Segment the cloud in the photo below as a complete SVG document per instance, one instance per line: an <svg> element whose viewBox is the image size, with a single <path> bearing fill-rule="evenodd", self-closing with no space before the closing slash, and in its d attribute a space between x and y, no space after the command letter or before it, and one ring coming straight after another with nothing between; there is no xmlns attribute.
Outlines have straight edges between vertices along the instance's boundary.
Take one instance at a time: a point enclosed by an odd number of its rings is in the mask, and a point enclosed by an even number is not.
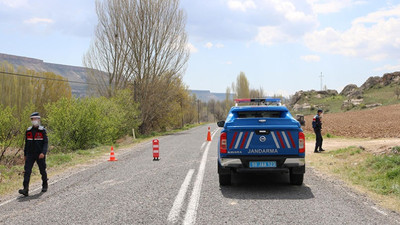
<svg viewBox="0 0 400 225"><path fill-rule="evenodd" d="M0 0L0 4L2 4L8 7L14 8L18 8L23 7L28 5L28 0Z"/></svg>
<svg viewBox="0 0 400 225"><path fill-rule="evenodd" d="M183 7L187 11L188 17L187 28L192 40L201 41L205 41L213 40L213 42L229 40L237 40L249 42L254 41L259 32L259 28L266 27L277 27L283 33L293 37L293 39L300 39L306 33L316 28L318 24L317 16L314 15L310 6L306 0L222 0L218 1L212 0L203 0L199 1L187 0L182 0Z"/></svg>
<svg viewBox="0 0 400 225"><path fill-rule="evenodd" d="M198 50L193 44L189 43L187 43L187 49L189 49L190 53L197 53L198 51Z"/></svg>
<svg viewBox="0 0 400 225"><path fill-rule="evenodd" d="M304 2L283 0L285 1L277 0L265 0L265 4L272 9L274 14L277 21L274 25L258 26L257 29L257 33L253 40L263 45L273 45L279 43L285 43L290 42L301 41L303 36L308 32L313 31L318 25L318 21L316 15L312 13L311 9L307 9L308 4Z"/></svg>
<svg viewBox="0 0 400 225"><path fill-rule="evenodd" d="M297 9L295 5L291 1L273 0L268 0L269 4L271 4L276 11L284 16L286 20L291 21L289 22L294 22L298 23L299 22L304 21L308 22L313 21L316 19L314 15L310 14L306 14L305 12L298 10Z"/></svg>
<svg viewBox="0 0 400 225"><path fill-rule="evenodd" d="M245 12L249 9L254 9L256 8L256 4L251 0L228 0L227 4L229 8L230 9L236 11L240 11Z"/></svg>
<svg viewBox="0 0 400 225"><path fill-rule="evenodd" d="M51 24L55 22L51 19L45 18L38 18L34 17L24 21L25 24L39 24L37 23Z"/></svg>
<svg viewBox="0 0 400 225"><path fill-rule="evenodd" d="M389 71L391 72L396 71L400 71L400 64L396 65L389 65L387 64L383 66L378 68L375 68L374 71Z"/></svg>
<svg viewBox="0 0 400 225"><path fill-rule="evenodd" d="M208 42L203 46L209 49L211 49L213 46L214 45L210 42Z"/></svg>
<svg viewBox="0 0 400 225"><path fill-rule="evenodd" d="M370 13L366 16L357 18L353 20L349 29L342 31L329 27L311 32L305 35L304 40L307 47L316 52L324 52L348 56L360 57L375 61L379 61L388 58L396 58L400 57L400 5Z"/></svg>
<svg viewBox="0 0 400 225"><path fill-rule="evenodd" d="M224 64L231 65L232 63L232 61L228 61Z"/></svg>
<svg viewBox="0 0 400 225"><path fill-rule="evenodd" d="M89 38L93 36L93 32L97 22L97 17L95 11L95 1L89 1L73 0L65 1L43 0L38 1L18 0L0 0L0 21L5 24L7 24L11 32L14 32L11 30L18 30L24 33L28 34L43 35L43 30L38 30L39 26L47 32L47 34L58 32L68 36Z"/></svg>
<svg viewBox="0 0 400 225"><path fill-rule="evenodd" d="M255 37L255 41L263 45L272 45L279 42L287 42L292 40L293 39L278 27L274 26L266 26L264 27L259 27L257 36Z"/></svg>
<svg viewBox="0 0 400 225"><path fill-rule="evenodd" d="M212 47L219 48L224 48L224 45L220 43L214 44L212 42L208 42L203 46L209 49L214 48Z"/></svg>
<svg viewBox="0 0 400 225"><path fill-rule="evenodd" d="M307 1L311 6L314 13L319 14L325 14L336 13L341 11L346 8L356 5L366 4L366 1L343 0L337 1L339 0L307 0Z"/></svg>
<svg viewBox="0 0 400 225"><path fill-rule="evenodd" d="M317 55L303 55L305 56L301 56L300 58L305 61L308 62L316 62L320 61L320 57Z"/></svg>

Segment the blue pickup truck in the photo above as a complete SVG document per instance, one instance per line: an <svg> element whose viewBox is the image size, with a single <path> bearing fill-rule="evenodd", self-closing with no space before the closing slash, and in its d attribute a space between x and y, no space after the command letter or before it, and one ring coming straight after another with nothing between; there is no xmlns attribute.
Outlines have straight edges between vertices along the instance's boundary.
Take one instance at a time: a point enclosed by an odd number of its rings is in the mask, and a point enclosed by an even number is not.
<svg viewBox="0 0 400 225"><path fill-rule="evenodd" d="M236 99L236 106L232 107L225 121L219 121L218 126L223 128L221 132L218 147L218 167L219 181L220 185L231 185L231 173L271 173L275 172L282 173L289 173L290 177L290 183L294 185L302 185L305 171L305 137L303 131L299 122L293 118L288 109L280 104L280 99ZM238 104L246 102L247 106L239 106Z"/></svg>

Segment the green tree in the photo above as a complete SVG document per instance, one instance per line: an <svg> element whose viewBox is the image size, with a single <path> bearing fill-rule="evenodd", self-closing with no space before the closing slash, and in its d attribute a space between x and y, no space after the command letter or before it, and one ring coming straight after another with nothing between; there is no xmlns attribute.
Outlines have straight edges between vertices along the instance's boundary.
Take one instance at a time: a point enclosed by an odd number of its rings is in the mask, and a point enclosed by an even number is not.
<svg viewBox="0 0 400 225"><path fill-rule="evenodd" d="M1 83L0 88L0 104L6 106L15 107L16 115L21 115L27 105L33 104L36 110L44 114L44 105L50 102L54 102L63 97L71 98L71 89L67 81L67 79L59 75L49 72L38 72L21 67L18 67L17 71L15 71L14 66L5 61L0 64L0 79ZM21 74L27 76L15 76L13 73Z"/></svg>
<svg viewBox="0 0 400 225"><path fill-rule="evenodd" d="M240 73L237 77L236 82L236 86L235 91L236 89L236 94L237 98L250 98L249 83L249 82L244 72L240 72Z"/></svg>

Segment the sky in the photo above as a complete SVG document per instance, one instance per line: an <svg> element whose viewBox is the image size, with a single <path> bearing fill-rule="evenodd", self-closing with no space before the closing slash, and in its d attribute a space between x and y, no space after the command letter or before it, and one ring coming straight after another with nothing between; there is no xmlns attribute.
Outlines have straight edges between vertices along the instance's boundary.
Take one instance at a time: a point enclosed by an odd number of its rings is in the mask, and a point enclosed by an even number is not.
<svg viewBox="0 0 400 225"><path fill-rule="evenodd" d="M323 86L340 91L346 84L356 84L360 86L369 76L380 76L388 72L400 71L400 0L371 1L363 0L181 0L181 7L187 14L186 28L189 38L187 46L191 53L183 81L192 89L224 93L241 71L245 73L250 83L251 88L263 88L267 95L282 94L287 97L300 90L320 90L321 74ZM47 62L78 66L82 66L82 57L89 48L97 22L94 0L0 0L0 53L10 54L41 59Z"/></svg>

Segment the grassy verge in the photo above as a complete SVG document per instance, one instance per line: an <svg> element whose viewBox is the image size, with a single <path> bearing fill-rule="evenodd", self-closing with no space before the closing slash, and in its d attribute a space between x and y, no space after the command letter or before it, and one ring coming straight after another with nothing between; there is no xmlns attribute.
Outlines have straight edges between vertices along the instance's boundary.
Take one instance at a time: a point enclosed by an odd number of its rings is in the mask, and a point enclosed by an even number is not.
<svg viewBox="0 0 400 225"><path fill-rule="evenodd" d="M305 132L305 136L306 140L315 140L316 138L316 137L315 133L313 133ZM323 134L323 138L341 138L340 136L336 136L329 133L328 133L324 135Z"/></svg>
<svg viewBox="0 0 400 225"><path fill-rule="evenodd" d="M53 176L73 167L94 162L104 155L109 153L110 149L110 146L102 146L90 149L64 153L56 152L49 152L46 160L49 177ZM10 166L0 165L0 197L14 192L22 186L24 166L22 165L18 165ZM141 135L135 140L113 145L115 149L123 147L127 148L133 145L149 140L154 137L172 134L193 128L205 124L191 124L179 129L162 132L154 132L150 135ZM31 180L31 184L40 181L40 174L37 165L35 164L32 171Z"/></svg>
<svg viewBox="0 0 400 225"><path fill-rule="evenodd" d="M357 147L349 147L347 148L339 149L334 151L330 151L322 154L311 154L307 156L308 164L323 172L345 181L346 183L367 194L387 208L395 211L400 212L400 155L399 153L400 147L393 148L392 153L384 155L375 155L369 152L363 150Z"/></svg>

